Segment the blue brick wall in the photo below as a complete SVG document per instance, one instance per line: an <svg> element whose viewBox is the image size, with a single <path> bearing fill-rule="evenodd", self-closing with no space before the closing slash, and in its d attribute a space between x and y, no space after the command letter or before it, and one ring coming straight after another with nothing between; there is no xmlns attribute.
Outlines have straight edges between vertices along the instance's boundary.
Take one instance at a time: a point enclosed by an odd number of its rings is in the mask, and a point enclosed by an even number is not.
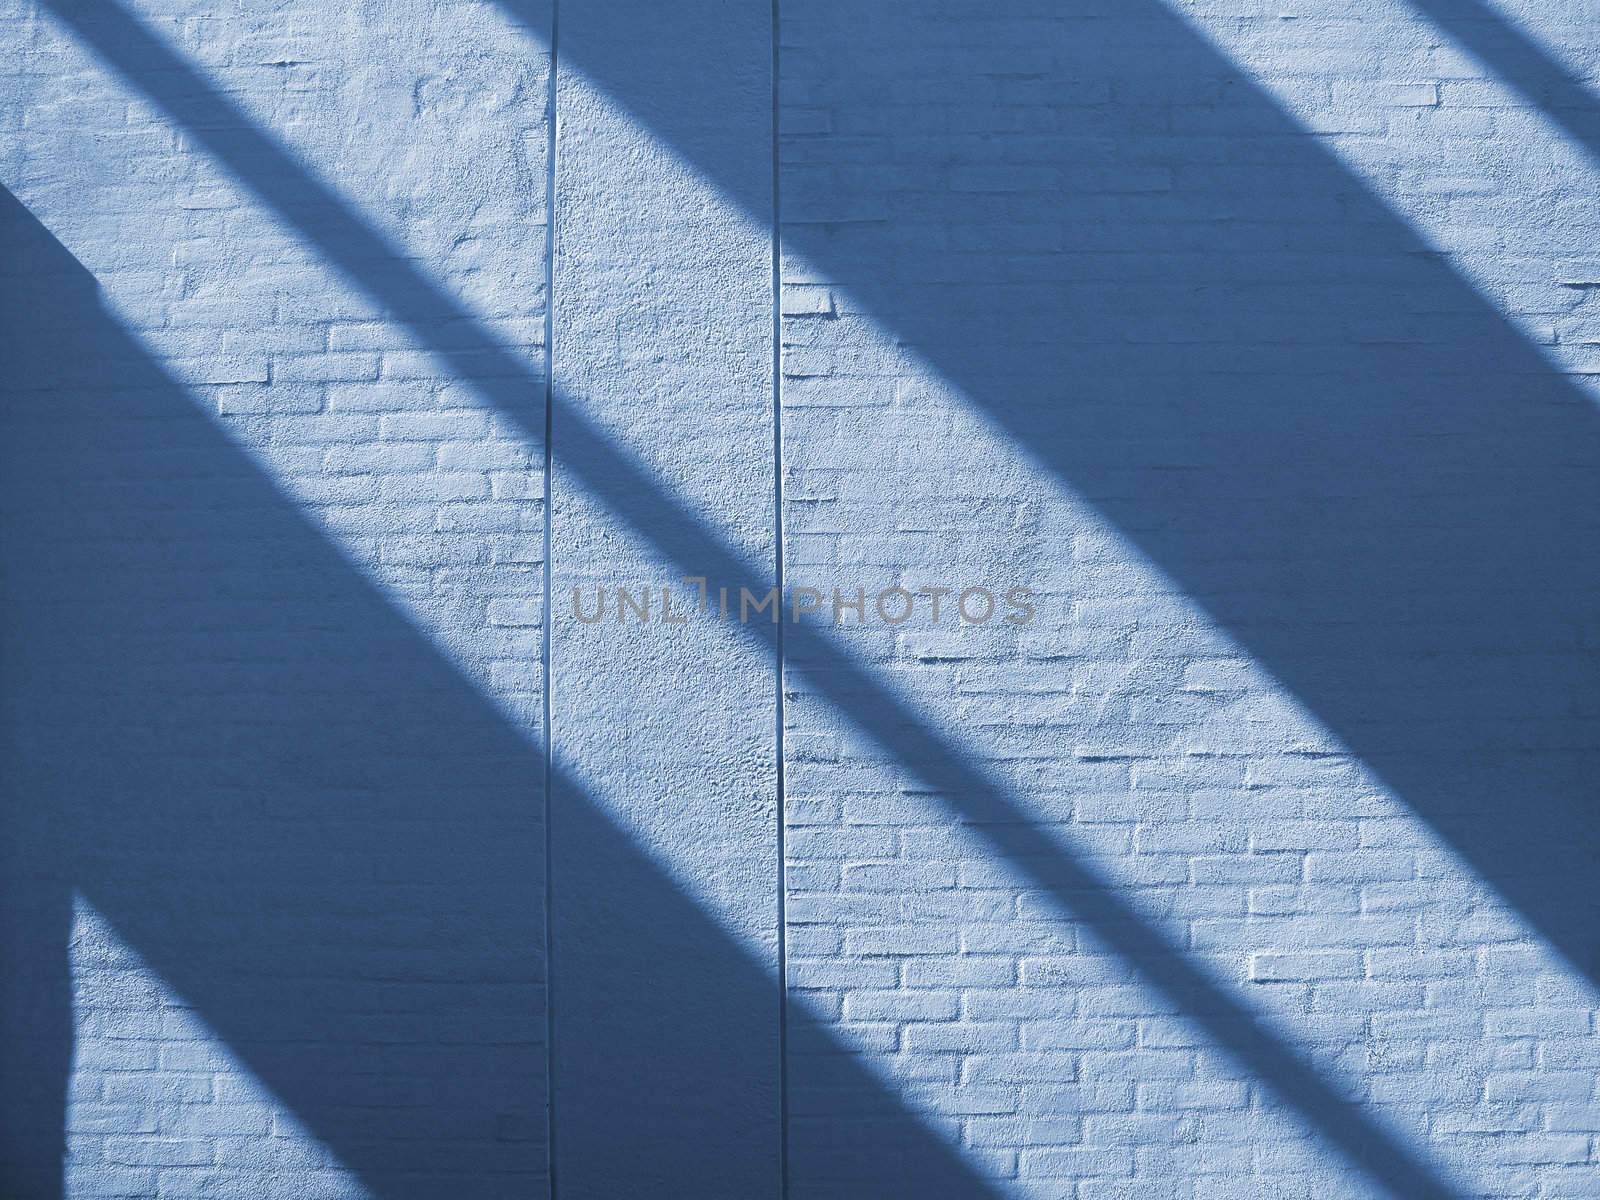
<svg viewBox="0 0 1600 1200"><path fill-rule="evenodd" d="M1595 850L1595 362L1584 286L1597 214L1591 91L1560 78L1592 68L1596 32L1572 10L1506 13L1440 3L1443 28L1401 3L1304 6L952 3L784 6L781 77L786 553L793 577L866 573L910 588L1016 579L1040 590L1039 620L1027 627L850 628L849 647L906 708L888 717L876 692L790 666L789 899L790 984L814 1021L851 1045L1007 1192L1084 1197L1384 1195L1576 1195L1595 1191L1594 909L1583 887ZM791 1066L796 1191L834 1195L862 1177L894 1190L882 1132L839 1108L833 1055L796 1035Z"/></svg>
<svg viewBox="0 0 1600 1200"><path fill-rule="evenodd" d="M259 13L189 4L0 0L0 525L6 824L0 1191L21 1197L798 1196L811 1197L1588 1197L1600 1192L1595 865L1600 858L1595 294L1600 287L1600 30L1584 4L1427 0L1258 5L943 0L787 3L287 3ZM798 623L578 621L571 589L667 587L691 611L693 575L732 589L816 588L823 606ZM1030 588L1032 621L963 620L958 594ZM876 616L874 594L951 588L900 624ZM830 611L864 588L867 621Z"/></svg>
<svg viewBox="0 0 1600 1200"><path fill-rule="evenodd" d="M4 101L5 577L8 819L5 1194L53 1196L65 1126L67 1196L506 1196L543 1188L546 1171L540 612L543 549L542 459L525 430L542 428L548 11L521 24L487 5L374 10L314 4L250 14L204 6L7 5Z"/></svg>

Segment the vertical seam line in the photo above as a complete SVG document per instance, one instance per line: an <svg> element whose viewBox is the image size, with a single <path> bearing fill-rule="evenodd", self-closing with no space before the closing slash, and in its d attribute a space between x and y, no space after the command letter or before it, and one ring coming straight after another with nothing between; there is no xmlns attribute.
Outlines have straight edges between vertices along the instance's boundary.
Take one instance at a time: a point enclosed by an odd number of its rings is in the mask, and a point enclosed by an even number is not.
<svg viewBox="0 0 1600 1200"><path fill-rule="evenodd" d="M777 918L779 1093L779 1200L787 1200L789 1193L789 1084L786 874L785 685L785 647L783 614L780 610L775 645L775 742ZM779 133L780 129L780 0L771 0L771 81L772 229L771 234L774 507L774 561L779 608L786 600L784 551L782 389L782 338L781 293L782 284Z"/></svg>
<svg viewBox="0 0 1600 1200"><path fill-rule="evenodd" d="M541 654L543 670L542 718L544 739L544 907L547 1172L550 1200L557 1200L556 1151L555 1020L553 820L554 798L554 746L552 720L553 526L553 413L555 400L553 318L555 301L557 102L559 0L551 0L549 80L546 110L547 144L545 216L546 230L544 291L545 311L544 329L546 370L543 461L543 601Z"/></svg>

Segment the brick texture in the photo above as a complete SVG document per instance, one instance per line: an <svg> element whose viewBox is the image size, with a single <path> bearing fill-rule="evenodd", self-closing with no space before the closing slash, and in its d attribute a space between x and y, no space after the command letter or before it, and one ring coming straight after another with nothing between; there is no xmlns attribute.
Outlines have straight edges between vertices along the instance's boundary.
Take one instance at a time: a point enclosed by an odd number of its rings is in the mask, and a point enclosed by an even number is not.
<svg viewBox="0 0 1600 1200"><path fill-rule="evenodd" d="M785 5L781 29L785 547L791 580L1037 588L1033 624L847 626L838 637L965 761L953 766L899 718L863 730L852 690L789 660L789 981L813 1023L844 1039L1008 1194L1075 1197L1308 1196L1394 1194L1579 1196L1596 1188L1595 1010L1592 905L1572 887L1593 861L1595 752L1593 423L1586 301L1571 282L1595 226L1593 143L1558 74L1592 65L1594 34L1569 11L1530 12L1532 54L1484 6L1430 5L1467 20L1452 37L1405 5L1216 6L953 3ZM793 1194L896 1194L901 1171L871 1113L841 1107L835 1052L798 1029L791 1044ZM1371 1121L1341 1141L1338 1096L1358 1103ZM1383 1165L1379 1129L1412 1166ZM1337 1095L1296 1086L1297 1061ZM1170 965L1197 965L1215 992Z"/></svg>
<svg viewBox="0 0 1600 1200"><path fill-rule="evenodd" d="M1173 1200L1391 1196L1574 1199L1600 1194L1597 1012L1600 528L1595 509L1600 27L1580 0L1324 0L1266 5L1180 0L813 0L766 6L529 0L244 5L0 0L0 602L6 813L0 1192L28 1200L662 1195ZM822 597L799 624L586 625L568 608L571 587L769 586ZM554 966L546 967L546 703L553 711ZM911 617L891 622L874 601L889 586L912 592Z"/></svg>
<svg viewBox="0 0 1600 1200"><path fill-rule="evenodd" d="M527 428L542 429L548 11L520 29L491 6L289 5L254 13L184 5L138 11L79 5L6 5L3 105L5 406L6 689L8 808L5 1194L55 1196L64 1110L67 1196L506 1196L545 1186L541 693L542 456Z"/></svg>

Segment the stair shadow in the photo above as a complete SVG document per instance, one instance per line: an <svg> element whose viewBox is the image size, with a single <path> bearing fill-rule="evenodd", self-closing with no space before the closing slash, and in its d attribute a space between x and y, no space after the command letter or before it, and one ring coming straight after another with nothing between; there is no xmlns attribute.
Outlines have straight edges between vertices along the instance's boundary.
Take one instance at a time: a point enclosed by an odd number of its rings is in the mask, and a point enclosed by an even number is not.
<svg viewBox="0 0 1600 1200"><path fill-rule="evenodd" d="M1313 1073L1294 1049L1184 958L1181 949L1138 919L1095 872L1077 862L1049 833L1026 823L1024 810L968 757L916 720L872 678L821 638L795 633L788 646L818 689L971 821L979 822L995 849L1015 862L1068 915L1086 919L1155 986L1174 999L1352 1161L1407 1196L1450 1195L1414 1153ZM76 13L58 10L112 65L161 104L239 177L367 293L383 302L430 346L444 354L466 346L493 368L478 392L502 403L534 441L541 430L525 410L536 381L503 375L498 369L514 361L486 335L473 330L464 313L376 237L331 192L304 173L233 106L118 10L106 5L91 21ZM754 573L635 465L623 459L557 396L556 422L563 465L603 496L626 522L687 570L758 588ZM671 140L679 114L670 97L653 97L647 108L657 131ZM1044 446L1059 413L1045 406L1037 432ZM958 364L975 333L969 323L952 349ZM866 242L865 271L883 248ZM1392 218L1380 213L1378 232L1395 228ZM1467 290L1447 275L1455 296ZM1018 423L1028 414L1005 410Z"/></svg>
<svg viewBox="0 0 1600 1200"><path fill-rule="evenodd" d="M94 280L10 193L0 192L0 328L8 371L0 432L3 460L6 778L4 1061L2 1189L19 1200L59 1197L75 992L90 1020L118 1013L130 1071L158 1052L159 1000L137 1013L124 975L106 998L93 975L70 979L67 947L74 890L83 893L328 1149L330 1159L271 1135L268 1112L230 1107L225 1161L210 1168L162 1168L163 1193L419 1197L501 1197L546 1189L542 756L532 731L515 729L357 572L102 308ZM580 936L605 941L618 987L670 986L635 974L640 955L671 952L698 985L777 994L775 983L593 809L566 802L562 835L579 840L625 902ZM618 1071L637 1053L687 1089L714 1088L725 1057L737 1051L708 1020L626 1032L617 1040ZM896 1124L914 1162L901 1194L980 1196L988 1190L947 1148L902 1111ZM116 1120L154 1117L182 1137L197 1110L163 1097L152 1073L149 1089ZM76 1161L74 1195L122 1185L140 1170ZM844 1053L839 1058L851 1091L893 1110L893 1100ZM637 1097L618 1125L685 1105L677 1091ZM97 1039L77 1082L121 1071ZM664 1161L660 1196L699 1194ZM181 1072L184 1045L167 1043L162 1064ZM605 1014L568 1013L574 1029ZM581 793L558 773L564 797Z"/></svg>

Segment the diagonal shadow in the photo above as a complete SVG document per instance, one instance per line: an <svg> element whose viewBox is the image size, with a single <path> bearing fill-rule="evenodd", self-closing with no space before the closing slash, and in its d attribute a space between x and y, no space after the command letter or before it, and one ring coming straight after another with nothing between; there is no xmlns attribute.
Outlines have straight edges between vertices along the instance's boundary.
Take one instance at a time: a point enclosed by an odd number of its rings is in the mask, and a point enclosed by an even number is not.
<svg viewBox="0 0 1600 1200"><path fill-rule="evenodd" d="M811 138L794 180L827 196L797 201L791 242L850 288L863 308L975 400L1013 441L1097 508L1410 805L1580 971L1596 977L1596 908L1583 884L1600 860L1594 781L1600 769L1593 617L1600 592L1600 425L1588 401L1363 186L1182 23L1153 4L1127 23L1062 19L1028 24L1030 43L1050 64L1027 82L1026 114L1051 114L1049 138L995 134L989 161L902 200L894 172L938 165L917 156L920 115L892 106L862 132L907 149L890 168L854 162L849 142ZM994 55L976 40L955 49L911 13L882 5L804 9L812 94L831 97L858 129L877 108L852 96L941 77L961 96L944 116L956 127L984 129ZM936 252L908 262L903 243L916 228L942 231L948 245L1005 247L989 253ZM897 201L912 208L901 222L829 222L827 212L881 212Z"/></svg>
<svg viewBox="0 0 1600 1200"><path fill-rule="evenodd" d="M545 1189L542 919L543 756L531 731L515 729L342 557L101 306L95 281L20 203L0 188L0 328L8 375L1 421L7 748L4 937L7 966L0 1013L7 1084L0 1121L0 1190L20 1200L58 1197L74 998L96 1020L101 988L115 986L113 1045L130 1058L79 1063L77 1110L98 1105L83 1084L138 1082L140 1048L157 1053L160 1011L134 1014L126 979L69 978L66 952L73 890L80 889L334 1155L329 1161L273 1135L272 1113L219 1097L162 1100L160 1137L225 1138L222 1164L161 1167L161 1193L471 1198L537 1194ZM611 947L593 962L618 990L638 987L636 945L670 954L690 978L775 996L776 982L589 804L570 804L562 834L584 844L590 867L614 883L619 905L573 936ZM648 1056L676 1089L632 1098L621 1124L682 1107L684 1090L715 1089L742 1045L717 1024L717 1015L616 1031L602 1012L564 1012L565 1029L600 1024L622 1070ZM838 1046L841 1087L889 1117L907 1171L900 1194L978 1197L988 1187ZM78 1139L105 1154L71 1164L74 1194L154 1194L157 1165L140 1166L89 1123ZM169 1042L161 1047L163 1071L208 1082L218 1067ZM111 1132L131 1132L132 1106L111 1112ZM557 767L554 784L578 800L582 789Z"/></svg>
<svg viewBox="0 0 1600 1200"><path fill-rule="evenodd" d="M782 179L785 248L850 290L845 321L792 321L787 332L813 363L852 343L870 318L994 421L1010 441L1098 510L1279 682L1542 936L1591 981L1600 976L1593 877L1600 860L1600 679L1592 637L1600 601L1600 428L1590 403L1377 199L1219 55L1158 5L1141 5L1115 20L1038 19L1038 6L1000 2L955 29L893 4L796 5L782 32L795 48L795 130L827 120L849 135L789 137ZM1335 747L1309 744L1297 765L1327 801L1357 802ZM1248 756L1247 732L1173 729L1174 751ZM1424 845L1402 877L1420 899L1460 870ZM1592 149L1589 110L1556 87L1560 119ZM1485 938L1451 930L1423 934L1459 962ZM965 447L929 451L921 466L959 471ZM1504 54L1497 60L1533 86L1531 59ZM1520 969L1495 965L1506 945L1481 956L1487 981ZM1017 68L1018 30L1026 30L1029 66ZM954 130L968 135L966 159L950 153ZM1104 735L1091 728L1073 736L1093 749ZM942 96L932 113L913 98Z"/></svg>
<svg viewBox="0 0 1600 1200"><path fill-rule="evenodd" d="M797 110L846 114L850 136L790 135L782 178L785 248L852 292L853 304L980 406L1014 442L1097 507L1513 903L1576 968L1595 979L1597 911L1582 883L1600 862L1592 618L1600 588L1594 484L1600 430L1589 403L1367 187L1162 5L1142 3L1114 21L1003 3L980 5L954 26L902 5L825 3L786 11L783 29L806 76L792 82ZM634 74L610 64L602 85L670 145L692 147L692 114L681 100L634 91ZM1505 52L1511 82L1555 96L1581 140L1580 98L1525 54ZM951 139L964 129L976 160L954 174ZM1018 76L1003 59L1025 45L1037 65ZM729 199L756 214L760 205L730 187ZM934 86L939 105L905 102ZM629 19L667 21L637 4ZM996 101L1011 80L1024 100Z"/></svg>
<svg viewBox="0 0 1600 1200"><path fill-rule="evenodd" d="M111 1195L164 1162L92 1133L146 1130L184 1146L158 1190L182 1195L201 1170L186 1139L219 1137L236 1149L214 1171L220 1194L266 1194L288 1174L317 1194L492 1197L542 1187L544 1082L542 931L542 823L539 758L343 561L100 305L96 282L11 194L0 191L0 318L7 367L3 421L8 764L5 935L9 965L5 1012L5 1193L21 1198L59 1196L63 1109L75 998L87 1021L119 1021L77 1068L82 1156L68 1164L73 1194ZM316 1148L274 1139L272 1112L207 1092L157 1104L153 1073L144 1098L105 1099L99 1087L130 1094L153 1067L209 1085L214 1065L199 1048L164 1041L160 1003L112 974L69 978L66 954L73 889L78 889L338 1155L337 1164L309 1158Z"/></svg>
<svg viewBox="0 0 1600 1200"><path fill-rule="evenodd" d="M786 633L788 647L808 681L987 836L1063 913L1086 921L1151 984L1178 1003L1352 1164L1402 1196L1443 1197L1453 1194L1411 1150L1316 1074L1291 1045L1185 958L1182 947L1140 919L1102 876L1073 858L1069 849L1044 830L1026 823L1027 814L1005 790L826 639L800 625ZM368 294L405 322L422 343L442 355L465 353L492 378L477 390L521 423L530 441L538 441L540 426L526 410L538 382L525 374L516 381L516 359L390 247L241 113L126 13L107 3L88 11L61 3L51 7L101 57L183 125L240 180ZM687 571L764 591L755 572L634 463L623 458L558 393L553 399L563 465L645 540ZM671 98L658 98L650 113L671 128ZM748 632L768 645L771 634L753 625Z"/></svg>
<svg viewBox="0 0 1600 1200"><path fill-rule="evenodd" d="M1543 111L1586 151L1590 159L1600 164L1600 102L1589 87L1503 16L1481 0L1408 0L1411 6L1431 19L1455 40L1484 62L1497 77Z"/></svg>

